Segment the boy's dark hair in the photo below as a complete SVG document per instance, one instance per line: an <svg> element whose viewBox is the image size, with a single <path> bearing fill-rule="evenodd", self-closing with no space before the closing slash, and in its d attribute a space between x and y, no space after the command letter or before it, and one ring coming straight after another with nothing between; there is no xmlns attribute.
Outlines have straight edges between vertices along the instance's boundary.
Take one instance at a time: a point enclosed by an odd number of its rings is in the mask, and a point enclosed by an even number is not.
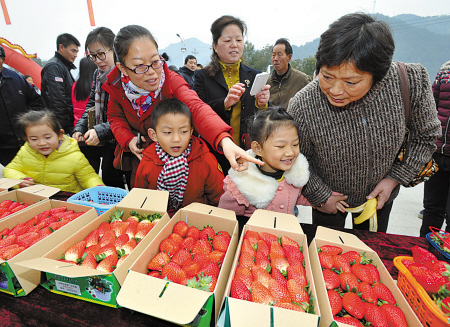
<svg viewBox="0 0 450 327"><path fill-rule="evenodd" d="M129 25L120 29L116 36L114 40L114 51L118 61L122 64L124 64L124 58L128 53L130 47L133 42L138 39L144 38L148 39L155 44L156 49L158 49L158 45L155 39L149 30L144 27L137 25Z"/></svg>
<svg viewBox="0 0 450 327"><path fill-rule="evenodd" d="M255 141L261 145L277 130L282 127L285 128L289 126L297 127L292 116L282 107L270 107L264 111L259 111L256 115L253 121L250 125L250 136L252 141Z"/></svg>
<svg viewBox="0 0 450 327"><path fill-rule="evenodd" d="M66 48L72 44L74 44L79 47L80 46L80 42L72 35L68 33L63 33L65 34L60 34L57 38L56 44L57 46L57 52L59 49L59 44L61 44Z"/></svg>
<svg viewBox="0 0 450 327"><path fill-rule="evenodd" d="M22 114L18 116L17 122L20 128L22 135L23 140L27 140L26 128L34 126L43 124L48 125L58 136L61 130L61 126L57 119L55 115L52 111L45 109L46 110L34 111L29 111Z"/></svg>
<svg viewBox="0 0 450 327"><path fill-rule="evenodd" d="M292 54L293 52L292 47L288 39L284 38L281 38L276 41L274 46L278 45L279 44L284 44L285 46L285 51L286 55Z"/></svg>
<svg viewBox="0 0 450 327"><path fill-rule="evenodd" d="M322 34L316 55L316 74L322 66L331 67L339 66L344 63L354 63L358 70L372 74L374 84L381 80L386 74L391 65L395 46L393 37L388 25L382 21L378 21L366 14L360 13L346 14L340 18L329 26L329 29Z"/></svg>
<svg viewBox="0 0 450 327"><path fill-rule="evenodd" d="M185 62L183 63L187 64L187 63L190 59L194 59L197 60L195 56L191 55L188 55L187 57L186 55Z"/></svg>
<svg viewBox="0 0 450 327"><path fill-rule="evenodd" d="M168 114L181 114L186 116L189 118L191 127L193 127L192 116L189 108L186 104L179 100L175 98L170 98L162 101L157 104L153 110L151 114L151 124L150 128L155 130L158 123L159 118L163 115Z"/></svg>

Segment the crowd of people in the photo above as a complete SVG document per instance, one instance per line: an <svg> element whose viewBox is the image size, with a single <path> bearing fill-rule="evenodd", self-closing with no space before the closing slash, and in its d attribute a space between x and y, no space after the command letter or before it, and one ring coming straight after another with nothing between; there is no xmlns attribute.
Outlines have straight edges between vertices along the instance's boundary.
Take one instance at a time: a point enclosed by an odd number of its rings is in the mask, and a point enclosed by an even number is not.
<svg viewBox="0 0 450 327"><path fill-rule="evenodd" d="M247 66L242 59L247 26L240 18L224 15L211 24L212 48L211 61L203 68L192 55L187 56L182 68L168 67L168 54L160 54L155 38L147 28L136 25L125 26L115 35L109 28L99 27L88 33L85 44L86 57L80 61L80 76L76 82L71 73L81 42L68 33L57 36L55 56L42 69L42 93L38 94L33 82L2 66L5 56L0 46L0 159L5 177L23 180L19 187L40 183L73 193L97 185L164 190L169 192L169 215L192 202L206 203L235 211L241 227L257 208L293 214L297 205L313 206L312 223L330 226L344 226L348 208L358 206L373 198L377 199L378 231L386 232L391 209L401 184L406 187L433 155L440 168L425 185L422 237L430 226L441 227L444 220L448 218L447 209L450 146L447 141L450 109L450 61L443 65L432 87L426 70L421 64L406 64L410 93L412 119L408 127L411 140L408 159L402 163L396 160L407 130L397 62L392 61L395 45L388 25L365 14L347 14L333 23L321 36L317 52L314 78L291 67L292 48L288 40L280 37L274 44L272 55L273 72L265 85L252 96L250 90L259 71ZM353 228L369 229L367 221Z"/></svg>

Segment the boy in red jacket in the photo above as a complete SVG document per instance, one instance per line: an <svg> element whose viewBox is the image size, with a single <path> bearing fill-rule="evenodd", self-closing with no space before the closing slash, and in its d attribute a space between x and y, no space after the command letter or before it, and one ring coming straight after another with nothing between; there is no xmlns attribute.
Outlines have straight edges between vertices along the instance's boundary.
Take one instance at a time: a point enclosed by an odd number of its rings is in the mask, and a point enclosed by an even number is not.
<svg viewBox="0 0 450 327"><path fill-rule="evenodd" d="M137 170L135 187L169 191L168 213L172 216L177 210L193 202L197 202L217 206L223 191L223 182L224 176L216 159L203 140L192 135L193 130L191 113L187 105L175 98L162 100L154 109L151 114L151 126L148 130L148 135L154 142L144 150L142 159Z"/></svg>

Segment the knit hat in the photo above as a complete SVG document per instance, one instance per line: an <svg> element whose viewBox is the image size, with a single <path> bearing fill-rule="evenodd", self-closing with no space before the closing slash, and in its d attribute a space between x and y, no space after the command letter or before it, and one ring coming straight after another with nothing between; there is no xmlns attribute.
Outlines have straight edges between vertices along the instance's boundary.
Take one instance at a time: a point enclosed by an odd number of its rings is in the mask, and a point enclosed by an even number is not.
<svg viewBox="0 0 450 327"><path fill-rule="evenodd" d="M1 45L0 48L0 57L5 58L5 51Z"/></svg>

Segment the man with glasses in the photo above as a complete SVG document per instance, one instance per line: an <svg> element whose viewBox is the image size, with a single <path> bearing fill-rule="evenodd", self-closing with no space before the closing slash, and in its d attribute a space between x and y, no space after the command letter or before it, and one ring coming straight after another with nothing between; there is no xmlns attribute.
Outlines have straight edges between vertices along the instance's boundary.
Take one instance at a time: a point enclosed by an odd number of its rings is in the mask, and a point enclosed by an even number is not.
<svg viewBox="0 0 450 327"><path fill-rule="evenodd" d="M41 73L42 80L41 85L42 98L44 107L54 111L61 125L65 132L71 134L74 124L73 107L71 97L72 84L76 81L69 70L77 68L73 64L78 54L80 43L73 35L66 33L57 36L57 50L54 57L49 60L43 69Z"/></svg>

